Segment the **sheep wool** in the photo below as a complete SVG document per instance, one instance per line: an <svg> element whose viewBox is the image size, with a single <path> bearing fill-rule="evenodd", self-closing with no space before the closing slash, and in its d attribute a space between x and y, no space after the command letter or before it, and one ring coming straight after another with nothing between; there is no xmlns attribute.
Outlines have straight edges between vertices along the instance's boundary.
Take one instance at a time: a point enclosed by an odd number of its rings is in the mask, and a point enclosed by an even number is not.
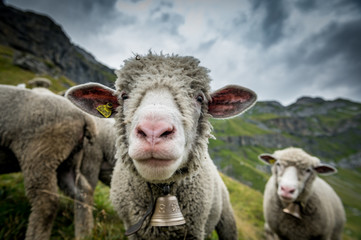
<svg viewBox="0 0 361 240"><path fill-rule="evenodd" d="M75 238L81 238L91 233L93 226L93 218L92 211L94 189L99 179L109 185L112 171L115 161L115 134L112 130L114 124L113 120L95 118L79 110L65 98L54 94L49 90L42 88L31 90L4 85L0 85L0 111L2 116L0 120L0 174L22 171L24 178L25 191L32 207L26 234L26 240L35 239L49 239L59 200L58 193L58 186L67 195L75 199L74 207L75 233Z"/></svg>
<svg viewBox="0 0 361 240"><path fill-rule="evenodd" d="M125 61L120 70L116 71L117 78L114 90L94 83L77 86L69 90L66 95L75 105L96 116L103 117L95 108L110 103L114 107L111 116L115 118L116 123L115 128L118 137L116 143L117 152L116 156L117 160L112 177L110 195L111 201L127 229L140 221L144 217L149 205L163 194L161 189L165 185L170 185L170 194L178 198L179 208L185 219L185 225L156 227L150 225L151 215L147 216L138 231L129 236L130 239L203 239L216 230L220 239L237 239L237 230L232 207L230 203L228 191L208 153L208 139L212 136L209 118L226 118L238 115L253 106L257 98L254 92L243 87L233 85L211 92L209 70L199 65L199 60L189 56L167 55L150 53L144 56L138 55ZM150 199L152 191L154 199Z"/></svg>
<svg viewBox="0 0 361 240"><path fill-rule="evenodd" d="M344 208L340 199L330 185L316 175L318 174L331 174L336 172L336 169L329 165L323 163L316 157L310 155L302 149L291 147L276 151L272 154L262 154L259 156L260 160L272 165L272 175L266 185L264 193L263 207L265 220L265 230L267 239L288 239L292 240L319 239L342 239L342 231L346 220Z"/></svg>

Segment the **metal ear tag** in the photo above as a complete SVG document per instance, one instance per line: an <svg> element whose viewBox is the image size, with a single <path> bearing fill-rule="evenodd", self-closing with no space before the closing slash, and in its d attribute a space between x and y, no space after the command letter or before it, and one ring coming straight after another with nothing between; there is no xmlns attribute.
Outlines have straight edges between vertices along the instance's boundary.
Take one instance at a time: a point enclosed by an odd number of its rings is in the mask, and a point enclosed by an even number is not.
<svg viewBox="0 0 361 240"><path fill-rule="evenodd" d="M109 118L111 116L112 112L112 107L113 107L111 103L108 103L104 105L100 105L96 108L105 118Z"/></svg>

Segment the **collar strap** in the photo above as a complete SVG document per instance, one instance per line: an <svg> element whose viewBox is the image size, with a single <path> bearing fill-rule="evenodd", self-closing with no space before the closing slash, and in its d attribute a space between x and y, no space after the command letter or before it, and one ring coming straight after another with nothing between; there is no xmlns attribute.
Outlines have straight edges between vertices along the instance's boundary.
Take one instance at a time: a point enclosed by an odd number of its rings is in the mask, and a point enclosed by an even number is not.
<svg viewBox="0 0 361 240"><path fill-rule="evenodd" d="M148 216L153 213L154 206L154 202L152 189L150 185L151 184L147 182L147 185L151 195L151 203L150 203L144 216L135 224L131 226L126 230L125 235L127 236L131 235L135 233L140 229L143 224L143 223L147 216Z"/></svg>

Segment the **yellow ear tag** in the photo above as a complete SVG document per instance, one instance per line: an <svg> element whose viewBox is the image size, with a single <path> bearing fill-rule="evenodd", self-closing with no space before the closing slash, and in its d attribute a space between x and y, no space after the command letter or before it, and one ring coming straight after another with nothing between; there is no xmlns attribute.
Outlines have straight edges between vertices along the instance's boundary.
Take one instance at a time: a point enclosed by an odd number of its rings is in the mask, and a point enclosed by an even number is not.
<svg viewBox="0 0 361 240"><path fill-rule="evenodd" d="M276 161L276 160L272 158L272 160L271 158L268 162L273 165Z"/></svg>
<svg viewBox="0 0 361 240"><path fill-rule="evenodd" d="M110 117L112 113L112 107L113 107L111 103L108 103L104 105L99 105L96 109L106 118Z"/></svg>

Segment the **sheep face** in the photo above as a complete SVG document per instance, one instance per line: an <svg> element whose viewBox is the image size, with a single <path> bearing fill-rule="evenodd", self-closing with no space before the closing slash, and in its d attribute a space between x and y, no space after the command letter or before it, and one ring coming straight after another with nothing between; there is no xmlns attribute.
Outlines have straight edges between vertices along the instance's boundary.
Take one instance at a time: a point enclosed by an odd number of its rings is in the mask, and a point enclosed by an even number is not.
<svg viewBox="0 0 361 240"><path fill-rule="evenodd" d="M187 158L190 147L189 143L193 141L194 135L190 128L187 129L183 122L184 118L171 93L167 88L161 88L147 91L133 115L128 116L128 106L132 104L131 99L124 101L124 114L129 123L127 126L127 133L129 140L129 146L128 153L134 164L138 172L147 180L162 180L170 178L179 167L184 164ZM196 124L200 114L200 104L193 103L190 105L192 117L191 125L196 129Z"/></svg>
<svg viewBox="0 0 361 240"><path fill-rule="evenodd" d="M116 91L97 84L88 84L75 87L66 92L66 97L76 105L89 113L102 117L96 109L100 105L111 103L114 111L111 117L115 117L118 136L117 145L117 159L123 162L123 167L127 167L141 176L149 182L168 182L192 173L199 167L207 149L208 139L211 135L211 126L209 122L209 117L220 118L226 118L236 116L252 106L256 100L256 94L251 90L238 86L227 86L215 92L210 93L210 80L207 69L198 65L199 61L192 57L182 57L171 55L155 55L151 54L127 60L122 68L116 72L118 78L116 82Z"/></svg>
<svg viewBox="0 0 361 240"><path fill-rule="evenodd" d="M277 151L273 154L263 154L258 157L267 163L272 165L272 173L276 180L277 195L282 202L287 203L298 201L302 201L310 191L317 173L326 174L331 174L336 172L336 169L329 165L320 163L319 159L308 154L301 149L295 148L289 148Z"/></svg>
<svg viewBox="0 0 361 240"><path fill-rule="evenodd" d="M286 161L277 161L275 164L274 170L278 187L277 189L277 193L279 197L282 201L287 203L295 201L298 197L305 187L305 183L310 180L314 178L314 174L311 167L309 166L296 167L296 166Z"/></svg>

